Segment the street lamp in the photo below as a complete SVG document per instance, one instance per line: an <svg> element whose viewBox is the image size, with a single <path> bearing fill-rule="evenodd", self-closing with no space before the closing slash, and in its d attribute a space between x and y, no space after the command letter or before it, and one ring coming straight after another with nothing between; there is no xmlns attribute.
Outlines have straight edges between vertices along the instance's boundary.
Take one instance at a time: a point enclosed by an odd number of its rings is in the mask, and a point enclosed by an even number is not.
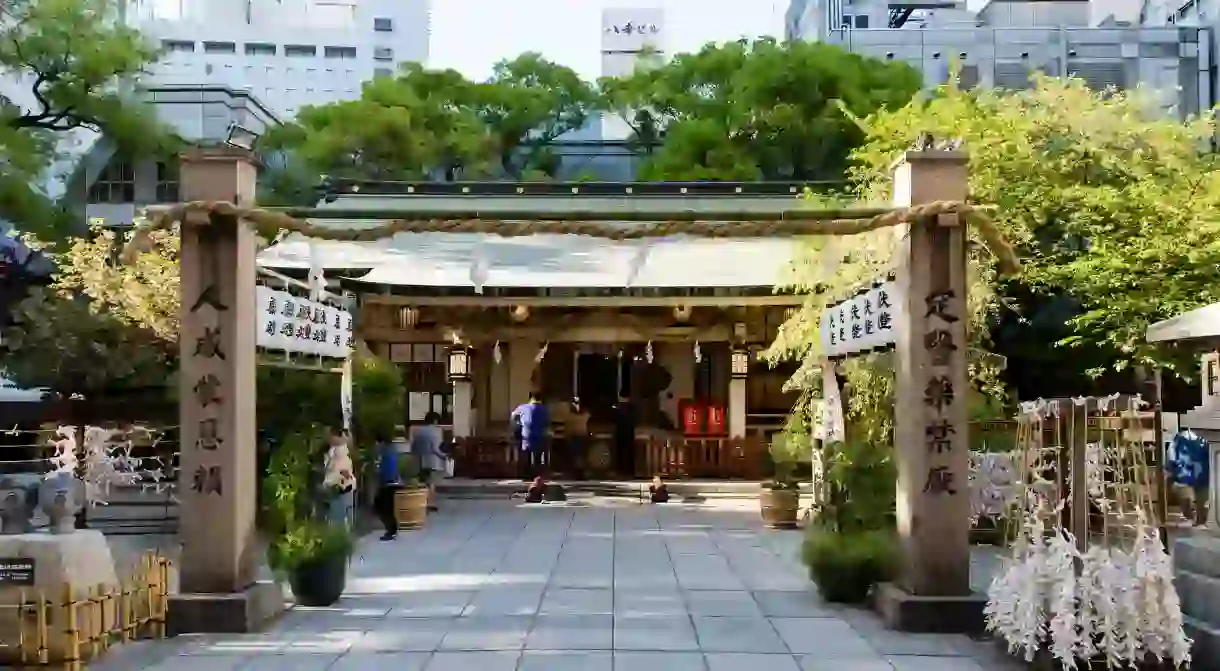
<svg viewBox="0 0 1220 671"><path fill-rule="evenodd" d="M231 123L228 128L226 137L224 141L228 146L252 152L261 134L235 123Z"/></svg>
<svg viewBox="0 0 1220 671"><path fill-rule="evenodd" d="M462 345L454 345L450 347L448 354L448 372L450 380L454 382L461 381L466 381L470 379L469 354L469 349Z"/></svg>
<svg viewBox="0 0 1220 671"><path fill-rule="evenodd" d="M730 370L732 378L743 379L748 376L750 358L750 353L748 349L742 348L734 348L731 353L731 363Z"/></svg>

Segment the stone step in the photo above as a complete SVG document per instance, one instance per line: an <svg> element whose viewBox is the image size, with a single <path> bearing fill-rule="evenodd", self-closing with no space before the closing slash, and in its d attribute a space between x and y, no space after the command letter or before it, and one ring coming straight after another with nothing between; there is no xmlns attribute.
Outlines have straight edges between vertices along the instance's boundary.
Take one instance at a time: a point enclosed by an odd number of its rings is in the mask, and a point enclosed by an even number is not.
<svg viewBox="0 0 1220 671"><path fill-rule="evenodd" d="M1199 575L1220 578L1220 536L1204 531L1196 531L1192 533L1177 536L1172 542L1172 555L1176 569Z"/></svg>
<svg viewBox="0 0 1220 671"><path fill-rule="evenodd" d="M690 500L703 498L716 499L756 499L759 495L761 485L757 482L731 481L667 481L666 485L672 495ZM450 479L438 483L437 490L442 495L454 498L504 498L525 490L526 484L519 480L490 480ZM563 486L569 495L585 495L607 497L643 498L647 496L650 482L644 481L613 481L607 480L585 481L573 481L560 479L552 481ZM806 483L801 486L802 497L811 495L811 486Z"/></svg>
<svg viewBox="0 0 1220 671"><path fill-rule="evenodd" d="M1186 615L1184 619L1184 629L1187 636L1193 640L1191 669L1220 669L1220 628Z"/></svg>
<svg viewBox="0 0 1220 671"><path fill-rule="evenodd" d="M1174 582L1180 598L1183 613L1199 621L1220 628L1220 578L1191 572L1179 568L1175 570Z"/></svg>

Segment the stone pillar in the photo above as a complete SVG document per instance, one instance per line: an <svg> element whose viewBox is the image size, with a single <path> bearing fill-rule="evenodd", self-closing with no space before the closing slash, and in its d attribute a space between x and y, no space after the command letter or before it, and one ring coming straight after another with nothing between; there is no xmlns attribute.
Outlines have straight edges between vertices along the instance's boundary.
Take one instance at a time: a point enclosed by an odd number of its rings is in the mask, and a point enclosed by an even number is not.
<svg viewBox="0 0 1220 671"><path fill-rule="evenodd" d="M744 347L730 348L729 357L729 367L730 377L728 387L727 414L727 421L728 437L733 438L743 438L746 434L747 412L747 383L749 367L749 352Z"/></svg>
<svg viewBox="0 0 1220 671"><path fill-rule="evenodd" d="M730 438L740 438L746 436L747 410L746 378L735 378L730 379L727 418L728 434Z"/></svg>
<svg viewBox="0 0 1220 671"><path fill-rule="evenodd" d="M473 435L474 414L473 409L473 383L471 379L460 380L453 381L453 437L458 438L469 437Z"/></svg>
<svg viewBox="0 0 1220 671"><path fill-rule="evenodd" d="M897 289L899 302L895 363L897 494L897 522L903 550L902 573L897 584L884 585L879 592L878 607L889 626L908 631L966 632L982 629L985 598L970 592L970 525L967 350L967 234L963 223L955 214L912 223L899 246ZM964 154L952 151L909 152L894 166L894 206L904 206L935 201L963 201L968 196L967 161Z"/></svg>
<svg viewBox="0 0 1220 671"><path fill-rule="evenodd" d="M252 229L234 218L213 217L209 224L182 226L180 258L181 287L180 364L180 532L183 544L180 566L180 594L171 598L169 624L172 632L241 632L251 630L282 607L282 600L266 589L253 589L257 562L262 558L255 530L256 487L256 320L255 310L256 240ZM253 204L256 168L249 153L228 149L196 150L182 157L181 187L184 200L214 200Z"/></svg>

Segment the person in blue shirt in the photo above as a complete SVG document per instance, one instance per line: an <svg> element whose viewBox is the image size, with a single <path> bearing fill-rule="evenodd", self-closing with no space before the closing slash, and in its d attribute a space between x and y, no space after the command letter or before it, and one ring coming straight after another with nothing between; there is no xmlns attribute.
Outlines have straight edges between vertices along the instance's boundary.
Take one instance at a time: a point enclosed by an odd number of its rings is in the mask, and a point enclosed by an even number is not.
<svg viewBox="0 0 1220 671"><path fill-rule="evenodd" d="M528 402L519 406L513 411L510 420L516 442L520 445L521 454L522 480L527 481L532 480L537 470L545 464L545 450L550 421L548 408L542 403L540 392L531 392Z"/></svg>
<svg viewBox="0 0 1220 671"><path fill-rule="evenodd" d="M386 541L393 540L397 535L398 526L395 512L394 495L401 487L398 459L399 459L398 447L383 434L378 434L375 439L376 443L378 478L378 488L374 502L375 510L385 529L381 540Z"/></svg>
<svg viewBox="0 0 1220 671"><path fill-rule="evenodd" d="M1208 511L1210 476L1209 463L1210 459L1208 442L1191 430L1187 429L1177 433L1174 437L1168 452L1165 466L1168 478L1177 492L1183 515L1197 526L1206 524Z"/></svg>

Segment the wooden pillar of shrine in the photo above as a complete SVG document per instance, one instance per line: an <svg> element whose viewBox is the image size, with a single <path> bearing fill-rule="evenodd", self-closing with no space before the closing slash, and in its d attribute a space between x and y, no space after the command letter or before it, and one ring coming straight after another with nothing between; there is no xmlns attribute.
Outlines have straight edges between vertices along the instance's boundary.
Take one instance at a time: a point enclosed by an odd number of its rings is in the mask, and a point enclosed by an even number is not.
<svg viewBox="0 0 1220 671"><path fill-rule="evenodd" d="M251 228L234 217L212 216L209 221L182 224L180 260L181 286L180 327L180 462L178 486L180 536L183 544L180 566L180 593L170 598L169 626L172 633L202 632L239 633L253 630L283 608L282 596L273 584L254 582L261 555L256 533L256 324L255 313L256 237ZM184 200L228 201L245 206L253 205L257 168L251 153L229 147L192 150L181 157L181 191Z"/></svg>
<svg viewBox="0 0 1220 671"><path fill-rule="evenodd" d="M897 523L903 551L902 570L897 582L880 587L877 606L889 626L903 631L966 632L982 629L985 598L970 591L970 526L967 340L967 231L957 215L942 215L911 223L899 244L896 285L899 301L895 350L896 422L894 440L898 474L897 495ZM967 158L960 151L929 151L908 152L894 167L893 205L906 206L937 201L965 201L968 195Z"/></svg>

